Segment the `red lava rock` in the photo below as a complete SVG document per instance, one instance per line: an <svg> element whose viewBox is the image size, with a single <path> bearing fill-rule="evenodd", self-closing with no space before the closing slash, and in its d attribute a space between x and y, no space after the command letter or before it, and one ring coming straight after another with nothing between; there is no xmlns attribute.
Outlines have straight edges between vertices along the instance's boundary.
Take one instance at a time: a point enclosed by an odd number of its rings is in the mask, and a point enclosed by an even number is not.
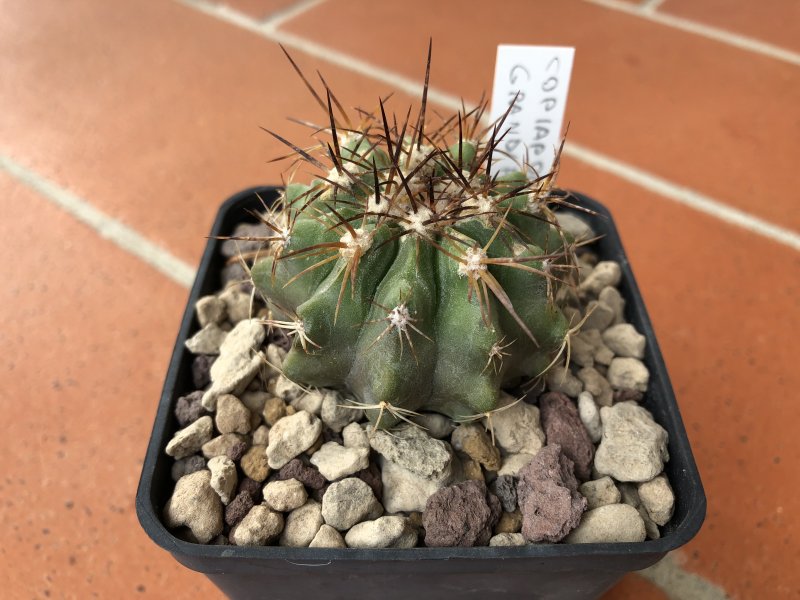
<svg viewBox="0 0 800 600"><path fill-rule="evenodd" d="M199 390L204 388L211 383L210 373L210 369L216 359L216 356L210 355L198 355L194 357L192 364L192 376L194 387Z"/></svg>
<svg viewBox="0 0 800 600"><path fill-rule="evenodd" d="M547 445L558 444L563 452L574 464L575 474L580 479L584 481L590 479L595 449L588 432L582 422L576 405L568 396L559 392L550 392L542 395L539 400L542 426L545 432Z"/></svg>
<svg viewBox="0 0 800 600"><path fill-rule="evenodd" d="M354 474L355 477L357 477L369 485L378 501L382 503L382 490L383 492L382 478L380 470L375 463L370 462L369 467Z"/></svg>
<svg viewBox="0 0 800 600"><path fill-rule="evenodd" d="M502 511L500 501L488 491L484 482L471 480L466 482L443 488L428 498L422 519L425 530L425 545L431 547L466 547L486 545L492 535L492 531L499 519Z"/></svg>
<svg viewBox="0 0 800 600"><path fill-rule="evenodd" d="M505 512L511 513L515 511L517 506L517 498L516 481L514 477L510 475L503 475L497 477L491 485L491 491L497 496L501 503L502 507Z"/></svg>
<svg viewBox="0 0 800 600"><path fill-rule="evenodd" d="M573 462L563 454L562 449L558 444L549 444L540 450L529 464L520 471L517 486L517 496L523 520L522 533L526 540L533 542L547 541L558 542L580 523L581 517L587 506L587 501L577 490L578 484L573 471Z"/></svg>
<svg viewBox="0 0 800 600"><path fill-rule="evenodd" d="M238 463L238 462L242 457L248 449L248 444L244 441L239 441L232 444L226 451L225 455L233 461Z"/></svg>
<svg viewBox="0 0 800 600"><path fill-rule="evenodd" d="M326 481L316 468L304 464L300 459L295 458L281 468L277 479L282 480L294 478L301 482L308 488L315 490L319 490L325 487Z"/></svg>
<svg viewBox="0 0 800 600"><path fill-rule="evenodd" d="M640 391L631 389L620 389L613 392L613 403L628 401L633 401L638 402L642 400L644 394Z"/></svg>
<svg viewBox="0 0 800 600"><path fill-rule="evenodd" d="M239 494L243 492L249 494L254 503L260 503L262 500L262 495L263 483L260 483L248 477L242 477L239 481L237 489L237 493Z"/></svg>
<svg viewBox="0 0 800 600"><path fill-rule="evenodd" d="M180 428L184 428L198 419L203 416L209 414L201 405L201 400L203 395L203 391L196 391L178 398L174 412Z"/></svg>
<svg viewBox="0 0 800 600"><path fill-rule="evenodd" d="M225 522L229 527L233 527L243 519L254 505L253 497L246 491L240 491L234 499L229 503L225 509L224 518Z"/></svg>

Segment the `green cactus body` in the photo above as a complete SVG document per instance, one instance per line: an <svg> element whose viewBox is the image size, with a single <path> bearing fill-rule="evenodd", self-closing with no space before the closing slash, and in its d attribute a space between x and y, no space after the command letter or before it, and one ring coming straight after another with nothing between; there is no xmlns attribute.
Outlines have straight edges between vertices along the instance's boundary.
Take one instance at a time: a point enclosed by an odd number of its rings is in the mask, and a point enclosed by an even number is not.
<svg viewBox="0 0 800 600"><path fill-rule="evenodd" d="M521 172L497 178L485 171L494 141L444 144L444 135L405 135L378 119L343 137L327 152L333 166L324 177L308 185L289 184L281 201L263 218L273 232L268 250L251 268L252 281L269 303L275 316L268 323L284 327L295 340L283 364L284 375L303 385L345 388L362 404L377 407L366 414L381 427L390 427L414 411L437 411L461 421L496 409L501 388L542 374L564 343L570 326L556 303L557 291L574 273L573 247L558 229L548 206L548 181L530 182ZM338 136L336 123L330 110L332 135Z"/></svg>

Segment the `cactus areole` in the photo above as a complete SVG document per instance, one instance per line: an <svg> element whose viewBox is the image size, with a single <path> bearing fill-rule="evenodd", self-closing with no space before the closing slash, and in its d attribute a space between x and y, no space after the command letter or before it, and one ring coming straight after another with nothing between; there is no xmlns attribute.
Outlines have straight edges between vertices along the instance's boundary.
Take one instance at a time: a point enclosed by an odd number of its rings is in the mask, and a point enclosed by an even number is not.
<svg viewBox="0 0 800 600"><path fill-rule="evenodd" d="M487 105L453 116L434 128L426 124L427 77L418 118L388 116L382 100L374 112L359 110L353 121L325 85L327 102L305 81L326 113L325 125L317 127L318 146L302 149L272 133L294 150L292 155L320 174L310 184L288 183L282 197L259 217L270 232L251 270L252 280L271 308L267 325L282 328L294 341L282 366L286 376L299 384L347 389L369 416L378 427L390 427L418 410L439 412L462 421L497 409L500 389L542 375L567 345L570 325L559 307L560 289L571 285L575 275L574 244L558 227L550 206L563 200L551 193L555 171L538 178L526 176L524 164L519 172L502 175L492 173L492 156L500 152L505 116L484 130L481 119Z"/></svg>

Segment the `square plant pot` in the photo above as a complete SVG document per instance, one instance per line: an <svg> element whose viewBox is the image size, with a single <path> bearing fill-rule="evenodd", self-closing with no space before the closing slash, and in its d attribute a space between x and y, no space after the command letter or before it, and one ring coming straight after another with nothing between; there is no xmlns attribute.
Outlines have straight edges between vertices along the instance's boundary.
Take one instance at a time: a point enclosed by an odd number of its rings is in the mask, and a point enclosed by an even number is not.
<svg viewBox="0 0 800 600"><path fill-rule="evenodd" d="M670 461L664 467L676 497L674 517L662 530L662 538L636 543L550 544L503 547L384 549L375 550L201 545L179 540L162 524L161 513L173 489L170 459L163 450L178 427L173 412L177 398L193 391L191 380L191 356L183 344L198 327L193 308L199 298L219 290L223 261L216 236L230 235L237 224L248 219L245 209L261 208L257 193L268 203L278 196L280 188L262 187L241 191L223 204L214 223L186 308L168 370L144 464L136 500L137 516L148 535L183 565L204 574L229 597L282 599L321 598L441 599L446 598L539 598L544 599L597 598L628 572L650 567L668 552L685 544L697 533L705 517L706 498L655 335L611 215L601 203L576 193L580 204L596 214L583 216L602 237L593 247L601 259L618 261L623 276L619 289L626 301L626 319L647 338L645 363L651 373L649 390L641 403L668 432Z"/></svg>

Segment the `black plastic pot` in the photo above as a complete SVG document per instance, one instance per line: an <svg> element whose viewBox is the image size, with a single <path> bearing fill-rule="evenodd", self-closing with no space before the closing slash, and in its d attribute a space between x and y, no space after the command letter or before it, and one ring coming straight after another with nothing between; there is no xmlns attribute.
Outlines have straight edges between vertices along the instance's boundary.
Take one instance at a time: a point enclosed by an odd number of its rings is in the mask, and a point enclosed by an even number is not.
<svg viewBox="0 0 800 600"><path fill-rule="evenodd" d="M598 597L626 573L649 567L670 551L688 542L698 531L705 517L706 499L655 335L610 214L600 203L579 194L580 204L598 213L589 219L594 229L604 236L595 246L601 258L619 261L624 275L619 289L627 301L626 317L647 339L645 362L651 373L649 392L643 404L669 433L669 461L665 468L676 495L676 512L659 539L637 543L599 544L548 544L508 547L386 549L381 550L214 546L187 543L171 535L159 518L173 488L170 473L171 460L163 451L176 428L173 407L177 398L191 391L191 357L183 343L198 326L192 309L198 298L219 290L222 264L218 240L209 239L187 304L165 382L144 464L136 501L137 514L144 529L155 542L188 568L204 573L230 598L268 598L272 600L317 598L336 599L399 599L494 598L517 599L528 598L557 599ZM266 187L245 190L223 203L210 235L230 235L236 224L247 218L244 209L260 207L256 193L269 202L278 194L278 188Z"/></svg>

